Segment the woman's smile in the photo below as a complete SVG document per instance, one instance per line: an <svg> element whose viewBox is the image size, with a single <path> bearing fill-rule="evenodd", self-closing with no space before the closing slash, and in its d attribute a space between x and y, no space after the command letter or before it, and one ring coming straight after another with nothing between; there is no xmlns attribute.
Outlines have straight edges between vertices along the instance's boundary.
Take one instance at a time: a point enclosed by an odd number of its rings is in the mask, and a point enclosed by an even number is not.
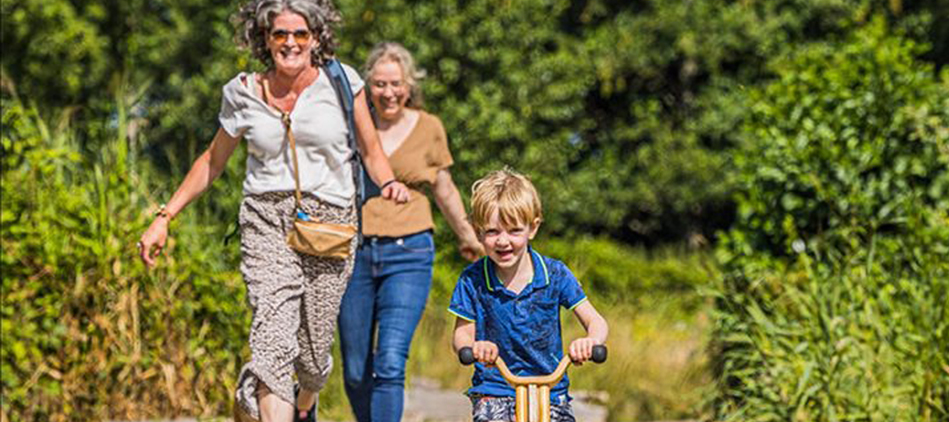
<svg viewBox="0 0 949 422"><path fill-rule="evenodd" d="M395 121L399 119L409 99L409 91L401 65L392 61L387 61L375 64L371 78L371 99L380 118L391 121Z"/></svg>
<svg viewBox="0 0 949 422"><path fill-rule="evenodd" d="M295 73L307 67L311 61L311 47L315 41L305 19L300 15L289 11L285 11L275 17L272 30L267 42L277 70L289 73Z"/></svg>

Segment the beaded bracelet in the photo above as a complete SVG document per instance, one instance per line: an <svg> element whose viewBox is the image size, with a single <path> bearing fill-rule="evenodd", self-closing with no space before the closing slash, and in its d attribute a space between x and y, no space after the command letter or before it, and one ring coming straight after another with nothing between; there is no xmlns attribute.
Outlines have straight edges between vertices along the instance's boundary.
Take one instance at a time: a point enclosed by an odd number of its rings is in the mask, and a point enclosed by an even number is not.
<svg viewBox="0 0 949 422"><path fill-rule="evenodd" d="M154 216L156 217L154 218L163 217L168 218L169 222L171 219L171 217L169 213L166 208L166 204L161 204L159 208L156 212Z"/></svg>

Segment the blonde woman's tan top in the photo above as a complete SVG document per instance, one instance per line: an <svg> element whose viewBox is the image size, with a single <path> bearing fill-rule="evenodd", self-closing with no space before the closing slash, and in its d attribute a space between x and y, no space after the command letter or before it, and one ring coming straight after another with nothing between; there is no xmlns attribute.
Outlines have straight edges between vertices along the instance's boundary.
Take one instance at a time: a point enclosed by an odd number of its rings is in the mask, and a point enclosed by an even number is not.
<svg viewBox="0 0 949 422"><path fill-rule="evenodd" d="M363 231L366 236L400 237L430 229L434 227L429 200L421 189L435 185L437 171L452 166L453 162L442 122L436 116L420 111L419 119L409 135L388 159L396 178L408 186L410 190L409 202L399 205L379 197L372 198L363 205Z"/></svg>

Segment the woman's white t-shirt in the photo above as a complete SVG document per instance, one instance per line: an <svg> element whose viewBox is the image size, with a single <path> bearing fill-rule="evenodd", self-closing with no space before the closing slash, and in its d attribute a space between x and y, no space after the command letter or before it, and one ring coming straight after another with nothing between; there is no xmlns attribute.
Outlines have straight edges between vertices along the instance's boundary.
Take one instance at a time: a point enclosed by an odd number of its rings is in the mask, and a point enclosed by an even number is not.
<svg viewBox="0 0 949 422"><path fill-rule="evenodd" d="M336 93L326 72L321 68L317 79L301 92L290 114L291 126L295 139L300 169L300 190L312 193L322 200L341 207L348 207L355 193L351 160L354 151L350 148L347 137L349 129ZM277 191L294 191L293 162L280 112L267 104L256 93L254 75L241 72L224 86L221 110L219 116L220 125L232 137L244 136L248 144L248 153L243 191L245 195ZM343 65L353 93L357 94L365 84L357 72L348 65Z"/></svg>

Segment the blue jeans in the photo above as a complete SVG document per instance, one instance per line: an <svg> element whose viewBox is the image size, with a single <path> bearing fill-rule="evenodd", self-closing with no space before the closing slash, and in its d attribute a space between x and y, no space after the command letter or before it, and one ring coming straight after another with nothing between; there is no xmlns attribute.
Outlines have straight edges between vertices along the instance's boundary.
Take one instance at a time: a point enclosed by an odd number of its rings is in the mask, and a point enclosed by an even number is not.
<svg viewBox="0 0 949 422"><path fill-rule="evenodd" d="M343 297L339 317L339 335L343 360L345 390L358 422L400 421L403 410L405 367L412 338L425 306L433 275L434 249L433 237L430 230L399 238L367 238L357 251L354 273Z"/></svg>

